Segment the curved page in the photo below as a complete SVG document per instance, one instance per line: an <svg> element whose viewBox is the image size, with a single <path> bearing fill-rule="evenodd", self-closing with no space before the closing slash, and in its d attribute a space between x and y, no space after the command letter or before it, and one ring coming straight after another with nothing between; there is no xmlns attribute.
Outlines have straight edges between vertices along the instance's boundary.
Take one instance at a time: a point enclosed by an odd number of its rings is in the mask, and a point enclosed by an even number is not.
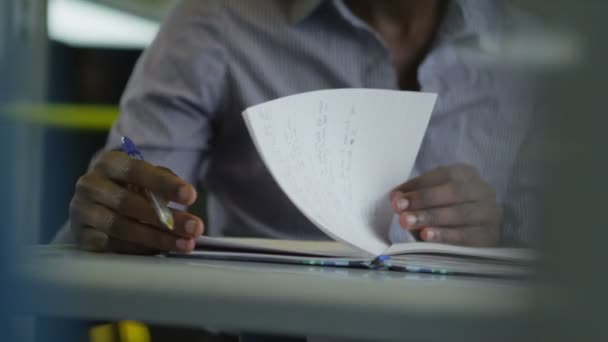
<svg viewBox="0 0 608 342"><path fill-rule="evenodd" d="M243 114L253 140L267 167L279 185L296 207L320 229L333 238L373 255L381 254L389 245L388 231L391 215L388 193L394 187L407 179L413 166L436 99L435 94L372 89L336 89L311 92L285 97L248 108Z"/></svg>

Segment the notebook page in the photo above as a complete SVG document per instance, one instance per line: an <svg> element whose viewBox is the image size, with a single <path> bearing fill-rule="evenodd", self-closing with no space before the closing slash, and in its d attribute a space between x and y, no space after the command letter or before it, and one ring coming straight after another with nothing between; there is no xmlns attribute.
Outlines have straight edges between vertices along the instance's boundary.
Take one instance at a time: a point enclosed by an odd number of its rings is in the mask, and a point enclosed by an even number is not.
<svg viewBox="0 0 608 342"><path fill-rule="evenodd" d="M485 247L470 247L424 242L414 242L412 243L402 243L393 245L384 253L388 255L403 255L426 254L432 254L449 255L467 257L473 257L507 261L531 261L535 259L536 255L532 250L523 248Z"/></svg>
<svg viewBox="0 0 608 342"><path fill-rule="evenodd" d="M266 252L317 256L330 257L362 257L361 252L353 249L344 244L334 241L313 241L291 240L266 239L262 238L218 238L202 236L198 238L196 242L197 250L191 253L203 252L210 249L231 250L235 252L252 253L262 253Z"/></svg>
<svg viewBox="0 0 608 342"><path fill-rule="evenodd" d="M434 94L373 89L336 89L317 91L290 96L248 108L244 113L244 118L257 149L269 170L281 188L298 209L319 228L333 238L373 255L381 254L388 246L388 228L391 217L391 212L388 194L391 189L407 179L411 171L436 98Z"/></svg>

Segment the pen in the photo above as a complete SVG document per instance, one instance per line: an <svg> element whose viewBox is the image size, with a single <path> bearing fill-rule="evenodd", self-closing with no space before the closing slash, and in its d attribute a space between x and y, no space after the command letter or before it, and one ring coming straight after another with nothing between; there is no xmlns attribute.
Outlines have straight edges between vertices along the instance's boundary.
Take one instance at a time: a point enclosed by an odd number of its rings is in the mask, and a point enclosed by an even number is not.
<svg viewBox="0 0 608 342"><path fill-rule="evenodd" d="M158 198L158 196L148 189L144 189L146 195L151 203L154 210L159 220L164 224L171 230L174 228L174 221L172 213L168 207ZM123 151L132 158L139 160L144 160L143 156L140 152L135 145L132 140L125 136L121 138Z"/></svg>

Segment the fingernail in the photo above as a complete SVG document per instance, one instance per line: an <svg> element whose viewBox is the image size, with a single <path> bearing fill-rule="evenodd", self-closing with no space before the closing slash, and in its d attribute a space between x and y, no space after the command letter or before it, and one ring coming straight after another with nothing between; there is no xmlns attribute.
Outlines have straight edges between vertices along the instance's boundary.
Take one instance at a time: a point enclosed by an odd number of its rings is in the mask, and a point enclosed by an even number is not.
<svg viewBox="0 0 608 342"><path fill-rule="evenodd" d="M401 198L397 200L397 206L398 210L402 211L407 209L409 205L409 200L408 200L405 198Z"/></svg>
<svg viewBox="0 0 608 342"><path fill-rule="evenodd" d="M197 230L198 226L198 222L195 220L188 220L185 226L185 228L186 232L192 235L194 235L198 234Z"/></svg>
<svg viewBox="0 0 608 342"><path fill-rule="evenodd" d="M176 245L178 249L186 251L192 249L193 240L191 239L179 239L176 241Z"/></svg>
<svg viewBox="0 0 608 342"><path fill-rule="evenodd" d="M426 232L426 240L429 241L433 240L436 235L436 233L432 230L428 229Z"/></svg>
<svg viewBox="0 0 608 342"><path fill-rule="evenodd" d="M406 214L406 221L408 225L408 226L412 226L416 224L417 222L418 221L416 216L412 214L408 214L407 216Z"/></svg>
<svg viewBox="0 0 608 342"><path fill-rule="evenodd" d="M182 201L186 201L190 199L191 195L191 190L189 185L184 185L179 188L178 193L179 199Z"/></svg>

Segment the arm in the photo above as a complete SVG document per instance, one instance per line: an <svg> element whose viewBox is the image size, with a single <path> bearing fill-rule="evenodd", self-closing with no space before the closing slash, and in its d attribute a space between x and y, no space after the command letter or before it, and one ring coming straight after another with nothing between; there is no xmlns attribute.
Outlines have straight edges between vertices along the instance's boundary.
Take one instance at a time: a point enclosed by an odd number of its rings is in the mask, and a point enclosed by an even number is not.
<svg viewBox="0 0 608 342"><path fill-rule="evenodd" d="M193 246L192 238L202 234L202 223L198 217L176 211L176 231L170 232L158 228L149 206L137 189L144 187L159 193L167 200L184 206L192 203L197 196L189 183L194 183L198 175L200 164L205 155L212 135L211 122L222 95L225 66L224 52L220 32L220 6L214 2L184 1L178 5L165 22L154 42L144 53L138 62L121 101L121 115L111 130L105 149L92 161L90 169L79 181L71 204L69 226L80 247L91 250L117 249L121 251L162 250L189 251ZM121 135L128 135L138 144L149 163L130 161L123 153L111 151L119 148ZM152 164L172 169L173 173Z"/></svg>
<svg viewBox="0 0 608 342"><path fill-rule="evenodd" d="M207 150L209 141L212 137L211 122L221 99L224 87L225 57L220 25L221 15L219 5L211 1L194 1L182 1L163 24L159 33L152 45L145 51L136 66L121 101L121 116L111 130L105 150L119 149L121 135L127 135L134 140L149 161L172 169L179 176L192 183L197 180L199 165Z"/></svg>

